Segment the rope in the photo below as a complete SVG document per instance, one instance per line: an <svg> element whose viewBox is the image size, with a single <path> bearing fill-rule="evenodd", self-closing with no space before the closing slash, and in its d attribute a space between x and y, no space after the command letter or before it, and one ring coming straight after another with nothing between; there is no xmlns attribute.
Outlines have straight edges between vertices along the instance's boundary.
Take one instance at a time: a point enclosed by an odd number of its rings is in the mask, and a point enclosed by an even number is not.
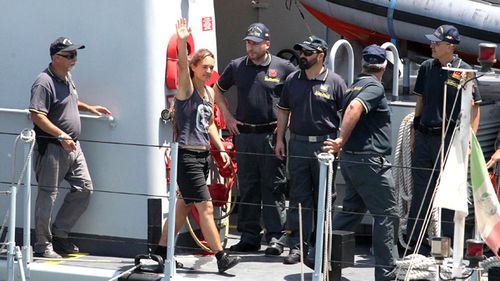
<svg viewBox="0 0 500 281"><path fill-rule="evenodd" d="M500 265L500 260L498 260L498 258L494 256L491 257L486 259L479 263L479 267L483 268L485 272L488 272L489 269L493 267L499 267Z"/></svg>
<svg viewBox="0 0 500 281"><path fill-rule="evenodd" d="M436 272L434 267L436 264L434 258L430 257L428 258L422 255L416 254L405 256L402 260L396 261L396 265L397 271L396 280L415 280L421 279L430 280L435 280L435 276ZM405 279L403 278L410 276L409 279Z"/></svg>
<svg viewBox="0 0 500 281"><path fill-rule="evenodd" d="M395 182L396 192L397 208L400 220L398 235L399 243L406 248L410 247L403 237L403 233L406 233L409 213L411 204L413 184L413 180L411 172L411 169L397 168L392 169L393 177ZM414 113L409 113L402 121L399 128L397 144L395 151L394 164L401 167L410 167L412 159L411 151L412 141L411 131L413 126Z"/></svg>

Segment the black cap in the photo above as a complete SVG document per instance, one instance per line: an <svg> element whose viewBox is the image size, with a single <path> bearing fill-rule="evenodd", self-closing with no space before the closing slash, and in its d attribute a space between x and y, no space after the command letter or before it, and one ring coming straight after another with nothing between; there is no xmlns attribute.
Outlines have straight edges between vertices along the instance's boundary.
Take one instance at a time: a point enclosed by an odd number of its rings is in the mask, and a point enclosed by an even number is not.
<svg viewBox="0 0 500 281"><path fill-rule="evenodd" d="M270 32L266 25L262 23L258 22L259 23L254 23L249 26L246 35L243 39L244 40L248 40L259 43L265 41L269 41L270 39Z"/></svg>
<svg viewBox="0 0 500 281"><path fill-rule="evenodd" d="M313 51L318 51L326 53L328 49L328 46L326 42L322 39L318 37L313 35L314 36L311 36L301 43L299 43L295 44L293 48L296 50L300 50L303 49Z"/></svg>
<svg viewBox="0 0 500 281"><path fill-rule="evenodd" d="M83 45L79 45L73 44L71 40L69 38L65 37L58 37L50 46L50 55L52 56L57 53L63 51L72 51L85 48L85 46Z"/></svg>
<svg viewBox="0 0 500 281"><path fill-rule="evenodd" d="M460 42L460 36L458 31L457 28L451 25L442 25L435 30L433 34L429 34L425 35L430 41L438 42L443 41L453 44L459 44Z"/></svg>
<svg viewBox="0 0 500 281"><path fill-rule="evenodd" d="M375 44L372 44L363 49L362 54L363 60L369 64L381 64L385 62L386 58L386 53L385 49L384 49L379 46Z"/></svg>

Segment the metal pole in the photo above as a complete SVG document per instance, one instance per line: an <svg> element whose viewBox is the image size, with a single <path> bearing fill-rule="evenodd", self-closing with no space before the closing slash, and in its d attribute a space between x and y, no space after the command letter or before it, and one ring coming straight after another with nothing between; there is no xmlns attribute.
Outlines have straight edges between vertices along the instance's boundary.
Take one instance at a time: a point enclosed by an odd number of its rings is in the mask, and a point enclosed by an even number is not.
<svg viewBox="0 0 500 281"><path fill-rule="evenodd" d="M170 280L174 277L176 272L175 269L174 255L175 245L175 208L177 199L176 195L177 177L178 149L178 143L171 143L171 179L168 194L169 192L169 201L168 224L167 258L165 262L165 266L164 270L165 274L165 280Z"/></svg>
<svg viewBox="0 0 500 281"><path fill-rule="evenodd" d="M14 185L12 185L11 188L10 208L8 234L8 242L7 265L7 270L8 272L7 281L14 281L14 276L15 272L14 267L14 262L16 253L15 252L15 240L16 218L16 207L17 187Z"/></svg>
<svg viewBox="0 0 500 281"><path fill-rule="evenodd" d="M17 245L16 250L16 257L18 262L18 266L21 280L24 281L26 281L25 270L23 264L23 262L21 262L23 259L21 251L21 250Z"/></svg>
<svg viewBox="0 0 500 281"><path fill-rule="evenodd" d="M347 75L348 79L347 80L349 86L353 83L354 75L354 54L353 49L351 45L347 40L342 39L337 41L336 41L334 45L332 47L330 54L330 58L331 70L335 72L335 60L337 52L341 46L345 46L346 51L347 49L348 61L347 63L348 67L348 71Z"/></svg>
<svg viewBox="0 0 500 281"><path fill-rule="evenodd" d="M22 252L24 267L26 270L26 276L30 277L29 269L29 265L32 261L31 240L31 182L32 160L32 147L34 143L35 139L35 133L33 130L31 130L22 132L24 142L25 140L25 146L24 148L26 163L24 191L24 210L23 233L23 243Z"/></svg>
<svg viewBox="0 0 500 281"><path fill-rule="evenodd" d="M302 206L300 202L298 206L299 218L299 235L300 247L299 247L301 255L300 254L301 272L301 276L300 280L303 281L304 281L304 250L303 235L302 212Z"/></svg>
<svg viewBox="0 0 500 281"><path fill-rule="evenodd" d="M404 58L403 71L403 91L402 95L405 96L409 96L410 94L410 61L408 58Z"/></svg>
<svg viewBox="0 0 500 281"><path fill-rule="evenodd" d="M394 58L393 65L393 85L392 94L393 100L396 100L398 96L399 84L399 75L400 61L399 54L398 50L395 45L390 42L387 42L383 44L382 43L381 48L385 49L389 49L393 54L393 60Z"/></svg>
<svg viewBox="0 0 500 281"><path fill-rule="evenodd" d="M329 163L334 160L334 155L327 153L320 153L317 157L320 164L319 190L318 194L317 215L316 232L315 255L315 266L312 281L318 281L323 280L322 266L323 266L323 243L325 216L325 211L327 176L327 170Z"/></svg>

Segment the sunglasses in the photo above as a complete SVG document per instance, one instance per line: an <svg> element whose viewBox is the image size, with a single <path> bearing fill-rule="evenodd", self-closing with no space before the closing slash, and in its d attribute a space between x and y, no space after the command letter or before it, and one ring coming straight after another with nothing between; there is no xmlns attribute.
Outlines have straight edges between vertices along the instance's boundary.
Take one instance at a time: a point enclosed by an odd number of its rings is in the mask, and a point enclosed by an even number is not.
<svg viewBox="0 0 500 281"><path fill-rule="evenodd" d="M439 45L437 46L442 45L450 45L452 44L447 42L441 41L431 41L431 45Z"/></svg>
<svg viewBox="0 0 500 281"><path fill-rule="evenodd" d="M307 57L311 56L312 55L317 53L316 51L306 50L300 50L300 54L302 54Z"/></svg>
<svg viewBox="0 0 500 281"><path fill-rule="evenodd" d="M73 52L65 55L63 54L57 54L57 55L65 58L69 60L73 59L77 57L77 52Z"/></svg>

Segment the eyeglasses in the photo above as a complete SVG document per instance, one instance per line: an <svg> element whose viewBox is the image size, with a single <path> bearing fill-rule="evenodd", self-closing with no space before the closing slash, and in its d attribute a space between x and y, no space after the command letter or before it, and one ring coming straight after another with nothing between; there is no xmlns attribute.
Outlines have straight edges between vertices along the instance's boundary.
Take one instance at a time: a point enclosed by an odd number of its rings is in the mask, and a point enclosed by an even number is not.
<svg viewBox="0 0 500 281"><path fill-rule="evenodd" d="M317 53L316 51L306 50L300 50L300 55L304 55L304 56L308 57L312 55Z"/></svg>
<svg viewBox="0 0 500 281"><path fill-rule="evenodd" d="M65 55L63 54L59 54L59 53L55 55L57 55L63 57L69 60L73 59L77 57L77 52L72 52L70 53Z"/></svg>

